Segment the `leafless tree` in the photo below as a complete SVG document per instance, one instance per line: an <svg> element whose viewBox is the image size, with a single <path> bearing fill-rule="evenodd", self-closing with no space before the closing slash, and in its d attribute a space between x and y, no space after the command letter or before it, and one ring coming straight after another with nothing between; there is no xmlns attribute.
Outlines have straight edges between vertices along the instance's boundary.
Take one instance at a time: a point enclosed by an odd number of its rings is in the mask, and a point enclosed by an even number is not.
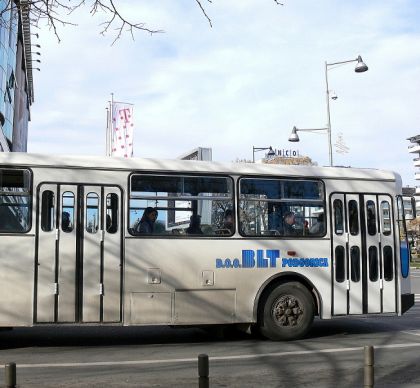
<svg viewBox="0 0 420 388"><path fill-rule="evenodd" d="M7 0L4 9L0 8L0 22L7 26L10 12L13 8L29 11L30 17L30 22L32 27L39 28L42 22L45 22L54 33L60 42L58 27L66 25L78 25L71 20L71 14L83 7L87 7L92 16L102 14L106 16L106 21L100 24L101 28L100 34L104 35L112 31L116 34L113 43L119 39L124 32L128 32L134 39L134 31L141 31L151 34L162 33L163 30L147 26L146 22L138 22L130 20L121 13L121 8L118 4L118 0L16 0ZM212 0L190 0L195 2L212 28L212 21L205 8L214 1ZM273 0L277 5L284 5L277 0Z"/></svg>

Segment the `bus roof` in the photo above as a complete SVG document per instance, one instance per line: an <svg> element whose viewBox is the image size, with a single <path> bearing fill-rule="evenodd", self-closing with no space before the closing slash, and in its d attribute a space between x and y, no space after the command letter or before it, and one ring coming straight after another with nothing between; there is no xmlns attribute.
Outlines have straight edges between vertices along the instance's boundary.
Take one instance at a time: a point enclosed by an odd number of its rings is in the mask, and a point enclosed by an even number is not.
<svg viewBox="0 0 420 388"><path fill-rule="evenodd" d="M324 178L399 181L400 177L396 172L374 169L342 167L299 166L257 163L226 163L171 159L126 158L76 155L37 154L14 152L0 153L0 167L6 166L70 168L85 168L102 170L153 171L166 172L173 171L182 172L228 174L255 175L272 175L312 177Z"/></svg>

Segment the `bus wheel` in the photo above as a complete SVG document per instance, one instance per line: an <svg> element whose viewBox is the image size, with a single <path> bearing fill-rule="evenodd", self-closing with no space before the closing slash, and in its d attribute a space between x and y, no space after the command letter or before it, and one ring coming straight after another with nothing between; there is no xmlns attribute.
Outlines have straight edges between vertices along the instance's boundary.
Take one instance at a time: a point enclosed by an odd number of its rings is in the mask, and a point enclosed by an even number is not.
<svg viewBox="0 0 420 388"><path fill-rule="evenodd" d="M313 299L309 291L301 284L297 282L290 282L276 286L266 297L263 301L260 328L262 335L272 340L292 340L302 338L309 330L313 322L315 309Z"/></svg>

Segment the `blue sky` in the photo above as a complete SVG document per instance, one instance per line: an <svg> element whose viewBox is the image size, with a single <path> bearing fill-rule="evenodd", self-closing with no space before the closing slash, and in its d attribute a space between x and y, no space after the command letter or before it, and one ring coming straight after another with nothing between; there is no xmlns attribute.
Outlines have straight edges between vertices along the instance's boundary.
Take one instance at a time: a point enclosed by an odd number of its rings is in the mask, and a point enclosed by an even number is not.
<svg viewBox="0 0 420 388"><path fill-rule="evenodd" d="M197 146L212 147L214 161L232 161L238 158L252 159L252 147L272 146L278 149L295 149L322 165L328 165L328 137L322 133L300 133L300 143L289 143L287 139L294 125L301 128L321 128L327 124L324 63L354 59L360 54L369 67L368 73L356 74L352 63L328 71L330 89L339 97L331 103L332 140L334 144L340 132L349 151L346 155L334 152L334 164L390 169L401 173L404 184L414 184L414 169L406 138L420 133L419 95L420 91L420 2L413 0L352 1L326 0L284 0L285 6L277 6L273 0L213 0L212 4L203 1L213 24L212 29L193 0L172 1L125 0L120 2L122 12L133 20L145 22L149 27L166 30L161 34L136 33L134 42L128 34L111 47L114 35L99 36L101 17L90 17L87 7L71 17L79 25L59 28L60 44L48 28L39 30L42 58L41 71L35 74L35 102L32 108L28 148L30 152L69 153L103 155L105 148L105 110L112 91L116 99L133 103L135 120L134 156L143 157L174 158Z"/></svg>

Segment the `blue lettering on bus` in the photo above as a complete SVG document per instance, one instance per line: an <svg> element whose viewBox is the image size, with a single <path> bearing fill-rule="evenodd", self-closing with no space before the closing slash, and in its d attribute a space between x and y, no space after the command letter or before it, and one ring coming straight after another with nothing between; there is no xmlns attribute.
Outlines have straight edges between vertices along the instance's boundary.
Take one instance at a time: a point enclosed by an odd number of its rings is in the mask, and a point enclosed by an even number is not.
<svg viewBox="0 0 420 388"><path fill-rule="evenodd" d="M328 258L282 258L282 267L328 267Z"/></svg>
<svg viewBox="0 0 420 388"><path fill-rule="evenodd" d="M238 258L216 258L216 268L278 268L278 259L280 259L280 250L261 250L242 250L242 255L241 260ZM281 267L288 267L292 268L303 267L329 267L328 258L281 258Z"/></svg>

